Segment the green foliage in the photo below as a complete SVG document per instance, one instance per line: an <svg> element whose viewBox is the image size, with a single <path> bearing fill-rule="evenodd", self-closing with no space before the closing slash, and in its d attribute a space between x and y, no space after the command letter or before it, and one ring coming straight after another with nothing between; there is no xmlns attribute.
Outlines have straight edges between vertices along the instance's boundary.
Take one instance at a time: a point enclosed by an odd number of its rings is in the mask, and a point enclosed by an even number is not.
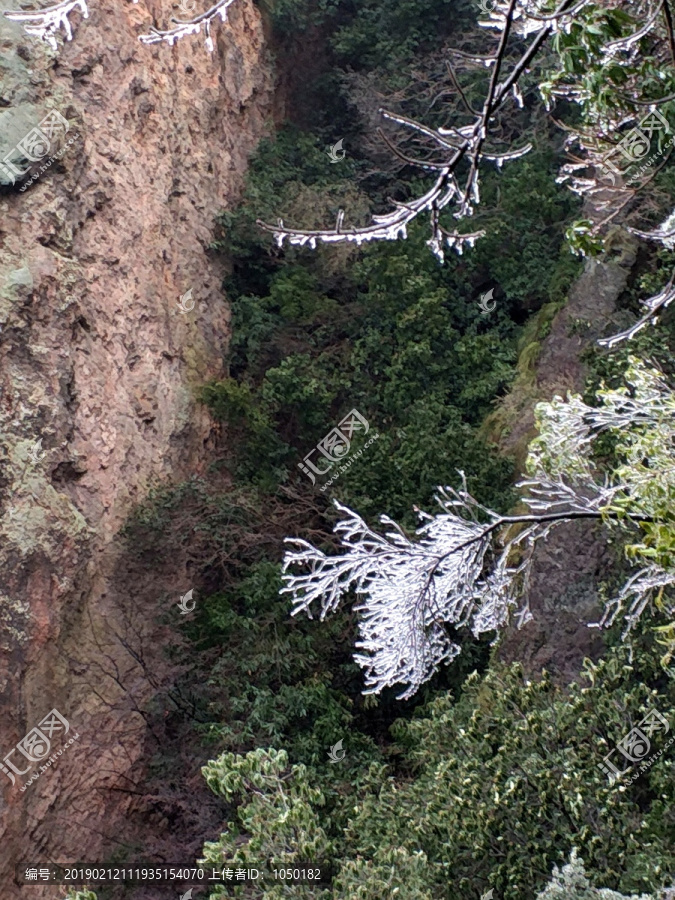
<svg viewBox="0 0 675 900"><path fill-rule="evenodd" d="M486 219L487 235L476 244L476 262L490 267L492 279L500 285L514 309L534 310L547 301L558 301L566 297L566 290L580 271L580 267L563 245L564 222L573 214L577 203L555 182L559 160L548 138L539 127L535 130L535 140L541 145L514 164L510 164L500 173L486 172L482 189L483 202L489 209L480 215Z"/></svg>
<svg viewBox="0 0 675 900"><path fill-rule="evenodd" d="M385 897L402 898L409 900L433 900L438 896L429 885L429 860L423 851L411 851L403 847L391 848L384 846L378 850L373 860L348 860L341 867L334 897L347 898L351 900L372 900Z"/></svg>
<svg viewBox="0 0 675 900"><path fill-rule="evenodd" d="M673 453L675 438L675 393L659 371L648 367L635 357L629 357L623 385L617 388L602 388L597 391L596 409L585 404L579 395L569 395L566 401L556 398L551 402L538 404L535 413L539 435L531 444L527 464L529 473L554 480L561 476L569 482L598 494L602 499L599 508L608 524L627 526L627 519L639 523L640 534L630 534L625 550L628 559L644 566L643 572L651 578L659 578L651 587L670 585L675 581L675 533L673 514L675 506L675 459ZM636 587L627 594L649 598L649 589ZM599 454L597 446L598 433L604 437Z"/></svg>
<svg viewBox="0 0 675 900"><path fill-rule="evenodd" d="M586 672L590 686L571 685L567 697L544 676L540 682L525 682L516 666L508 670L492 669L484 679L472 679L458 705L443 696L431 704L427 717L399 724L398 735L418 769L414 782L402 786L390 778L376 795L364 799L350 827L348 840L358 854L373 859L384 847L423 850L430 860L429 881L438 885L436 897L458 897L476 886L494 887L505 900L531 895L555 862L563 860L569 846L577 846L610 886L631 891L659 888L674 865L673 840L675 821L668 807L673 789L673 760L665 757L628 790L612 786L597 766L603 757L648 709L656 706L670 722L675 714L673 685L654 690L658 675L649 656L626 667L619 652ZM452 873L453 890L443 893L446 874Z"/></svg>
<svg viewBox="0 0 675 900"><path fill-rule="evenodd" d="M628 220L622 216L624 224L641 219L650 221L671 208L673 176L670 145L671 127L648 129L651 140L650 152L627 150L622 144L653 110L670 122L675 111L671 26L636 3L609 4L591 2L580 5L566 27L556 30L539 88L549 110L556 99L562 98L559 108L574 134L570 142L586 151L574 157L587 160L589 172L606 185L621 188L616 182L617 164L622 171L622 182L636 194ZM595 209L593 222L583 218L568 229L568 240L573 251L586 256L597 256L604 248L604 238L621 206L617 189L614 211L607 215ZM593 183L572 178L571 187L587 197ZM624 151L629 165L617 147ZM568 168L566 179L573 174ZM622 43L623 51L615 52Z"/></svg>
<svg viewBox="0 0 675 900"><path fill-rule="evenodd" d="M343 737L347 729L358 730L354 718L354 701L349 697L355 693L356 668L347 652L339 647L351 633L348 616L341 615L331 619L325 628L317 629L305 619L295 621L290 619L288 605L279 599L280 577L278 565L264 561L251 566L230 591L213 595L206 602L202 620L195 626L200 648L219 647L219 658L212 667L209 680L217 688L227 686L227 694L212 710L213 720L223 723L210 726L208 731L223 747L237 751L261 744L284 744L295 758L317 767L327 765L327 749ZM352 744L352 759L356 760L359 749L366 754L372 753L372 743L358 732Z"/></svg>
<svg viewBox="0 0 675 900"><path fill-rule="evenodd" d="M402 61L435 48L454 29L466 27L473 17L471 4L463 0L431 0L427 3L422 0L367 0L351 7L356 11L352 19L338 28L332 40L332 45L340 64L356 67L393 67Z"/></svg>
<svg viewBox="0 0 675 900"><path fill-rule="evenodd" d="M429 0L366 0L357 4L346 0L265 0L263 5L269 9L273 23L280 36L287 37L311 27L322 28L329 36L328 47L332 52L336 64L355 68L394 67L412 59L417 54L431 51L439 46L452 30L466 27L475 17L473 5L465 0Z"/></svg>
<svg viewBox="0 0 675 900"><path fill-rule="evenodd" d="M570 247L571 251L579 256L589 256L594 257L598 256L603 252L604 246L602 239L595 234L593 223L587 219L581 219L573 222L568 228L566 232L566 239Z"/></svg>
<svg viewBox="0 0 675 900"><path fill-rule="evenodd" d="M313 134L308 134L289 124L279 130L274 139L263 139L249 162L245 192L237 211L223 211L218 219L222 235L213 248L225 250L232 261L232 275L224 282L227 292L238 297L247 293L257 295L268 292L270 277L278 270L278 256L270 253L270 238L257 227L256 220L276 221L281 211L286 215L302 216L304 220L317 223L324 217L324 223L334 218L339 208L348 204L358 217L359 208L367 209L367 202L353 186L353 178L360 167L349 154L336 168ZM284 257L289 265L301 259L311 273L313 255L306 251L290 248Z"/></svg>
<svg viewBox="0 0 675 900"><path fill-rule="evenodd" d="M458 701L442 693L412 720L399 720L393 729L398 745L398 775L372 764L360 773L355 795L345 784L341 790L345 833L332 827L327 810L339 810L340 799L328 804L324 793L309 794L316 783L301 766L290 777L302 811L301 842L313 837L327 847L330 833L338 866L335 900L380 900L384 896L414 897L423 900L456 900L492 887L503 899L530 898L543 889L553 866L565 864L571 847L576 847L606 887L624 892L653 892L666 884L675 866L674 761L668 750L633 782L611 783L598 764L648 711L656 708L669 723L675 721L675 682L664 679L653 654L653 639L643 632L635 638L630 664L624 648L614 649L601 663L586 665L582 682L562 691L544 673L540 681L525 680L519 666L494 666L484 677L470 676ZM241 759L229 755L206 768L212 790L241 791L246 829L230 826L227 842L239 835L262 846L290 853L285 821L278 822L276 777L288 766L286 758L269 750ZM263 760L274 772L270 783L245 784L238 775L242 767L260 767ZM661 731L652 736L653 753L667 740ZM560 879L555 874L548 893L556 898ZM577 868L577 890L594 891L584 886ZM266 803L274 808L265 818L261 810ZM401 753L406 757L407 771L402 768ZM611 900L604 892L596 900ZM253 788L265 796L258 800Z"/></svg>
<svg viewBox="0 0 675 900"><path fill-rule="evenodd" d="M237 808L237 821L230 821L219 840L205 843L202 864L221 864L226 861L245 868L253 868L269 860L279 867L299 862L322 861L329 857L332 847L322 827L315 807L324 806L322 792L312 785L305 765L289 765L288 754L284 751L258 749L243 756L226 752L203 768L203 773L210 788L227 799L244 799ZM266 900L307 896L307 889L265 884L261 895L256 888L255 895ZM249 887L233 884L234 896L251 896ZM216 887L211 895L217 897L227 894L224 887ZM318 898L329 898L330 890L311 894Z"/></svg>
<svg viewBox="0 0 675 900"><path fill-rule="evenodd" d="M614 604L612 617L619 613L629 597L632 602L626 617L629 629L651 600L657 610L667 609L672 617L672 586L675 579L675 532L673 512L675 505L675 462L673 456L675 404L675 394L660 370L648 367L636 358L627 356L628 367L619 386L601 386L595 394L598 411L584 403L578 395L568 396L567 402L556 398L551 403L539 404L536 411L540 435L531 445L527 463L531 472L546 472L549 477L562 476L569 481L584 484L594 492L606 491L600 508L607 524L620 533L626 557L631 563L642 566L625 585ZM667 649L660 662L666 668L675 654L675 623L671 621L656 628L659 644ZM597 415L600 426L590 424Z"/></svg>
<svg viewBox="0 0 675 900"><path fill-rule="evenodd" d="M303 32L312 27L320 26L330 20L341 6L341 0L319 0L315 3L310 0L260 0L260 4L270 17L279 38L289 37L298 32Z"/></svg>
<svg viewBox="0 0 675 900"><path fill-rule="evenodd" d="M553 40L553 49L559 67L541 87L543 97L551 97L551 89L574 81L578 87L578 99L585 115L593 120L602 113L616 112L632 102L630 95L625 92L630 78L637 80L641 88L641 100L654 100L672 94L675 83L672 72L658 66L648 50L648 42L644 44L644 53L634 55L628 61L618 60L616 56L604 52L608 44L621 37L639 32L644 23L639 19L640 13L633 15L629 4L612 7L597 3L587 3L579 12L570 28L560 29Z"/></svg>
<svg viewBox="0 0 675 900"><path fill-rule="evenodd" d="M544 147L500 173L489 173L485 185L487 236L468 257L454 258L441 268L426 250L426 226L413 227L408 241L365 249L333 248L271 252L253 222L291 209L295 221L316 225L322 207L330 220L349 191L365 214L368 205L351 186L356 169L331 166L327 155L297 129L283 129L275 142L264 142L252 164L241 210L221 217L226 234L220 245L232 259L232 275L225 281L233 311L233 336L229 354L231 379L207 386L202 395L214 413L235 428L237 458L231 464L238 480L262 486L303 481L296 464L352 408L358 409L381 436L359 461L330 486L330 495L357 505L364 514L383 511L412 523L412 504L429 502L437 483L458 484L457 468L465 470L471 490L498 509L511 503L512 463L495 455L476 432L497 398L505 393L513 379L519 330L514 321L564 294L578 268L569 254L561 254L562 224L571 209L568 195L555 186L553 153ZM498 284L498 308L488 319L479 312L479 289Z"/></svg>

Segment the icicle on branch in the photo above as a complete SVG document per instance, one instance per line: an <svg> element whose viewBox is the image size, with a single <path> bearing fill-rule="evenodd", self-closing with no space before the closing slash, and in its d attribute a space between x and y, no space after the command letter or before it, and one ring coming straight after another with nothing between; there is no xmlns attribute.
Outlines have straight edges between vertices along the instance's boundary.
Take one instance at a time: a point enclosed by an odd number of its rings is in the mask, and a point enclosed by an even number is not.
<svg viewBox="0 0 675 900"><path fill-rule="evenodd" d="M188 20L183 21L172 17L170 21L175 24L175 27L167 30L161 30L154 28L150 28L150 34L139 35L139 40L146 44L160 43L164 41L173 46L176 41L187 35L201 33L203 26L205 37L205 45L208 52L213 52L214 46L210 31L212 22L218 15L223 23L227 21L227 10L236 0L220 0L217 3L203 13Z"/></svg>
<svg viewBox="0 0 675 900"><path fill-rule="evenodd" d="M27 34L34 36L47 43L56 51L58 48L56 36L61 28L65 32L66 41L72 40L72 31L68 16L77 7L85 20L89 15L86 0L63 0L65 1L38 11L8 10L3 11L3 15L9 20L26 23L23 28Z"/></svg>
<svg viewBox="0 0 675 900"><path fill-rule="evenodd" d="M440 223L440 214L453 201L457 204L456 219L469 218L480 201L479 180L481 160L493 160L500 167L505 162L522 156L531 149L529 145L504 153L491 150L486 147L491 119L508 97L522 106L522 99L517 88L518 81L553 30L553 23L548 21L538 27L537 34L504 78L500 80L502 70L505 66L514 17L521 14L518 9L518 0L508 0L500 20L501 33L497 51L487 62L491 69L489 84L481 111L476 114L457 84L457 92L475 121L471 125L435 129L401 115L381 110L382 117L425 138L446 157L433 161L414 159L401 152L385 137L385 143L405 163L427 171L437 172L435 183L425 194L407 203L392 201L393 211L383 215L374 215L369 226L344 228L344 211L340 211L335 228L328 230L306 230L287 227L281 218L276 225L258 221L259 226L272 234L280 248L286 240L291 244L315 248L318 242L328 243L363 242L407 238L407 226L422 213L429 213L432 237L426 242L436 257L443 263L445 246L461 253L465 244L470 246L485 233L477 230L467 233L445 229ZM460 178L458 171L461 162L468 163L468 173ZM565 7L571 6L570 0L564 0L556 16L563 16Z"/></svg>
<svg viewBox="0 0 675 900"><path fill-rule="evenodd" d="M675 272L666 286L656 294L641 303L647 311L630 328L610 337L598 340L598 345L610 348L623 341L631 338L649 323L656 324L659 314L670 305L675 297L675 289L674 285L675 277ZM645 237L651 237L646 233L638 233Z"/></svg>
<svg viewBox="0 0 675 900"><path fill-rule="evenodd" d="M671 250L675 249L675 211L673 211L663 223L655 230L647 232L632 228L628 229L637 236L647 240L653 240L663 243L667 248Z"/></svg>

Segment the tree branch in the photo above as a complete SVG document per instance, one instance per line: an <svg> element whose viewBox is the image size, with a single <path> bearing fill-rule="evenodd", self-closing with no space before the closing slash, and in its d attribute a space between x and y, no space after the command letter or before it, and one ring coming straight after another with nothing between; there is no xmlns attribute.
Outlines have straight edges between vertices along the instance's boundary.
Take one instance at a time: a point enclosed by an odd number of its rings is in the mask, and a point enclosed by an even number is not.
<svg viewBox="0 0 675 900"><path fill-rule="evenodd" d="M26 22L24 29L27 34L37 37L50 45L55 52L58 48L56 35L62 27L67 41L72 41L72 31L68 17L72 10L78 7L85 20L89 15L86 0L65 0L57 4L34 12L21 10L3 11L3 15L11 21Z"/></svg>
<svg viewBox="0 0 675 900"><path fill-rule="evenodd" d="M211 21L218 15L223 23L227 21L227 10L236 0L218 0L218 2L204 12L188 20L171 19L177 27L167 30L161 30L151 27L149 34L140 35L139 39L142 43L151 44L166 41L171 47L178 40L186 35L200 33L203 25L206 38L205 43L206 48L209 52L213 52L214 48L213 40L210 34Z"/></svg>
<svg viewBox="0 0 675 900"><path fill-rule="evenodd" d="M281 218L275 226L258 219L258 227L272 234L281 248L286 240L292 245L316 247L318 242L331 243L354 242L358 245L372 240L394 240L407 237L407 226L423 212L430 213L431 238L427 243L439 261L444 262L444 246L454 247L460 254L465 243L471 246L484 232L461 233L447 230L440 225L440 212L455 198L459 206L454 218L461 219L473 214L473 205L479 202L478 177L480 162L483 157L496 160L500 166L503 161L516 158L529 151L530 146L506 153L484 153L491 118L504 102L553 29L553 25L545 24L515 64L503 83L499 81L511 35L514 14L519 0L510 0L503 24L496 54L488 58L492 66L487 94L480 114L475 113L450 66L450 77L463 103L475 118L474 124L437 130L402 115L380 111L383 117L430 139L450 153L443 161L428 161L416 159L402 152L385 136L381 134L387 147L404 163L426 170L437 170L439 174L434 184L427 193L408 203L396 202L394 210L386 215L374 215L370 226L347 229L342 227L344 212L340 212L336 227L329 230L287 228ZM458 166L466 156L471 162L461 191L456 176ZM566 0L555 14L559 19L572 0Z"/></svg>

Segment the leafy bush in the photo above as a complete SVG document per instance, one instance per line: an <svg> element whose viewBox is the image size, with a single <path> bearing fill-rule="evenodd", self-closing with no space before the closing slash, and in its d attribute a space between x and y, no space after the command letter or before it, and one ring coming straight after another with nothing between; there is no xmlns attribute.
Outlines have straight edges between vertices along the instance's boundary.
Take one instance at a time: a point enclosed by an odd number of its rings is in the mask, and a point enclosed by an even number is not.
<svg viewBox="0 0 675 900"><path fill-rule="evenodd" d="M572 684L567 692L555 687L545 673L536 683L524 679L517 665L507 669L496 666L483 678L471 677L458 704L448 694L433 701L423 715L397 724L395 733L414 768L414 777L405 783L391 775L360 800L347 832L347 858L352 860L345 885L372 878L372 868L387 871L399 851L425 854L428 864L426 885L434 898L458 898L470 891L492 887L506 900L527 897L540 890L553 865L564 862L570 847L574 845L610 888L625 891L652 891L664 885L675 865L674 761L671 753L662 757L631 786L611 784L599 766L604 756L653 707L671 723L675 721L675 684L664 679L651 652L636 646L632 664L626 664L625 649L616 650L597 665L586 664L583 684Z"/></svg>
<svg viewBox="0 0 675 900"><path fill-rule="evenodd" d="M651 639L643 633L636 641L630 665L624 648L615 649L597 665L586 663L582 681L564 690L554 685L545 673L539 682L525 680L518 665L493 667L484 677L470 676L457 703L449 693L440 695L411 720L400 720L395 724L397 774L374 761L334 784L323 782L321 795L308 793L316 781L312 772L295 766L290 776L292 796L304 797L302 834L332 845L337 863L336 898L374 900L397 895L425 900L455 900L491 887L506 900L539 896L553 900L571 880L582 899L617 900L611 893L593 892L575 861L545 887L553 866L566 863L570 847L577 847L598 881L622 893L654 892L670 882L675 864L675 762L668 751L633 782L611 783L599 766L606 754L653 708L670 723L675 722L675 683L663 678L650 648ZM272 750L241 757L227 755L205 769L212 790L233 790L234 780L242 802L239 827L232 827L220 844L232 849L236 839L247 854L261 846L288 849L286 823L258 815L246 828L250 807L260 805L249 786L237 781L236 771L247 766L260 767L269 753L276 763L275 778L290 765L287 756ZM665 748L666 737L657 731L652 737L652 752ZM334 828L334 816L347 823L344 831Z"/></svg>
<svg viewBox="0 0 675 900"><path fill-rule="evenodd" d="M280 868L297 862L322 861L328 857L332 848L329 840L322 827L316 810L325 804L320 790L312 786L304 765L290 765L286 751L258 749L243 756L225 753L202 769L210 789L229 800L243 798L237 809L237 821L230 821L219 840L205 843L202 863L218 865L225 861L248 869L258 866L264 861L271 860ZM282 884L270 887L266 884L262 890L263 900L306 895L307 888L289 888ZM230 888L234 888L235 896L251 892L243 885L233 885L225 887L216 887L211 896L231 895ZM314 897L329 900L330 890L320 890Z"/></svg>
<svg viewBox="0 0 675 900"><path fill-rule="evenodd" d="M311 28L324 28L329 37L327 43L336 64L358 68L392 67L411 60L414 54L427 52L439 46L451 31L467 26L475 17L474 7L466 0L430 0L369 0L356 4L347 0L261 0L263 6L268 9L280 37L288 37Z"/></svg>

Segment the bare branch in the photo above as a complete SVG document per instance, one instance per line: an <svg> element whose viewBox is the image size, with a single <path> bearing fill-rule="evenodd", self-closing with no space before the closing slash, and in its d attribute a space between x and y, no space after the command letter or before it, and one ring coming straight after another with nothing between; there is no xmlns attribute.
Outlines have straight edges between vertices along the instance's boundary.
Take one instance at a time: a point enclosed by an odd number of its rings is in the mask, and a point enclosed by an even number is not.
<svg viewBox="0 0 675 900"><path fill-rule="evenodd" d="M675 65L675 37L672 14L670 9L668 0L663 0L663 8L666 25L671 56L671 62L674 67Z"/></svg>
<svg viewBox="0 0 675 900"><path fill-rule="evenodd" d="M468 113L473 116L477 116L478 112L471 106L457 78L453 66L448 59L446 63L447 70L454 88L460 97Z"/></svg>

